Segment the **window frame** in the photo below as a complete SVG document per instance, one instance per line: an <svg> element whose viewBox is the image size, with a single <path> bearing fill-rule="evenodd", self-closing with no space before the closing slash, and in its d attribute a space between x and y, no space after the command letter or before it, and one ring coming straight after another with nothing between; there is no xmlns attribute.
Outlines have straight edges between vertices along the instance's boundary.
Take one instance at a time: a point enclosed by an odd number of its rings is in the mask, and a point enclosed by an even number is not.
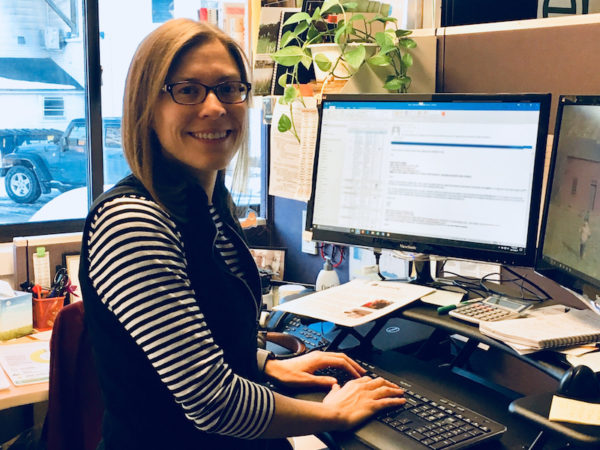
<svg viewBox="0 0 600 450"><path fill-rule="evenodd" d="M87 194L88 206L92 205L95 199L104 192L103 141L103 123L101 105L101 84L102 70L100 58L100 43L99 0L82 0L83 13L84 41L84 56L86 125L88 134L86 149L88 153L87 172L88 185ZM85 218L77 219L59 220L39 222L26 222L10 224L0 224L0 243L12 242L14 237L44 234L54 234L76 232L81 232L85 222ZM267 195L268 183L268 127L263 126L260 131L262 144L261 155L262 162L261 175L261 212L260 216L266 218L269 224L272 199ZM265 225L258 225L262 229Z"/></svg>

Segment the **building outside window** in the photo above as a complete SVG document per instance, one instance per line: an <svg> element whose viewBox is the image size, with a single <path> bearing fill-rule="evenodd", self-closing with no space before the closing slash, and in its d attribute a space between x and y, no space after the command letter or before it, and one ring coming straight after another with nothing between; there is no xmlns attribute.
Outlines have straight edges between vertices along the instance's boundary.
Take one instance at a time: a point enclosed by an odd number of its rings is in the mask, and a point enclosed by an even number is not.
<svg viewBox="0 0 600 450"><path fill-rule="evenodd" d="M86 100L90 89L86 85L85 10L83 0L4 0L0 4L0 105L0 153L0 230L25 224L30 228L49 221L82 220L87 213L89 201L88 161L90 153ZM170 18L179 17L199 18L201 2L194 0L136 0L128 3L118 0L87 0L88 8L98 8L99 20L92 29L97 28L100 49L103 171L91 169L92 177L104 176L101 186L106 190L129 172L121 147L121 122L123 91L129 62L140 41L151 31ZM260 214L262 165L261 152L260 113L251 108L249 189L242 193L234 193L234 197ZM247 43L247 33L240 33L240 13L243 20L247 3L222 2L217 4L222 13L217 25L228 26L224 12L229 8L237 14L235 33ZM56 222L53 232L66 231ZM0 232L4 241L7 233Z"/></svg>
<svg viewBox="0 0 600 450"><path fill-rule="evenodd" d="M44 117L48 119L52 119L56 118L61 119L64 117L64 99L61 97L44 97Z"/></svg>

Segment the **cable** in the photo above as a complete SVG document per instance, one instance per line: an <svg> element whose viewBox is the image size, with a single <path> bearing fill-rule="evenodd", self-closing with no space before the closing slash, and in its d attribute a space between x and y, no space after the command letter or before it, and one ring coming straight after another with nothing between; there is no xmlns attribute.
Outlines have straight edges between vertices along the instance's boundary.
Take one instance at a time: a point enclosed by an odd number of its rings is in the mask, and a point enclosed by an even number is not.
<svg viewBox="0 0 600 450"><path fill-rule="evenodd" d="M332 264L332 267L335 268L339 267L342 263L344 259L344 255L345 247L334 244L331 244L332 247L330 259ZM319 245L320 255L324 261L326 256L325 253L325 246L330 244L321 243L320 247ZM339 251L340 254L338 262L334 262L336 251Z"/></svg>
<svg viewBox="0 0 600 450"><path fill-rule="evenodd" d="M381 249L373 248L373 251L377 268L377 274L382 281L384 281L387 279L381 274L380 270L380 266L379 264L382 253Z"/></svg>

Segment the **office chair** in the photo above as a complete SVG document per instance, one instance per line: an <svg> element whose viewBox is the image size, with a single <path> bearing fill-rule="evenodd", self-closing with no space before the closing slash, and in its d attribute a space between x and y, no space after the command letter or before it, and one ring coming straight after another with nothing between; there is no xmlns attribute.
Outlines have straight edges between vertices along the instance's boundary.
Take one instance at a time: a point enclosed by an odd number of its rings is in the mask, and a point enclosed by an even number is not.
<svg viewBox="0 0 600 450"><path fill-rule="evenodd" d="M55 320L50 343L50 370L48 412L45 420L42 438L46 443L47 450L95 450L100 441L102 417L104 408L92 355L92 348L84 323L84 311L83 302L75 302L61 309Z"/></svg>

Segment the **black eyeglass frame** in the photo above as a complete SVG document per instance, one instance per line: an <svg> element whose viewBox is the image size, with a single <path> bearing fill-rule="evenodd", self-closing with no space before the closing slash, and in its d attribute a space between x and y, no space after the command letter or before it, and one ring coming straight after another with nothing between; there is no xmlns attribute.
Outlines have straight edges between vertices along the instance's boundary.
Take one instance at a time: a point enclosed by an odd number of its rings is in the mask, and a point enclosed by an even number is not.
<svg viewBox="0 0 600 450"><path fill-rule="evenodd" d="M251 89L251 83L243 81L231 80L224 81L213 86L206 85L197 81L186 80L167 84L164 85L161 90L170 94L171 98L175 103L183 105L195 105L203 103L211 90L220 102L226 104L237 104L244 103L248 99ZM183 103L176 100L173 91L174 86L185 84L199 85L205 88L205 95L200 101L192 103ZM218 89L220 87L230 83L237 83L245 86L247 90L243 99L239 101L233 102L222 99Z"/></svg>

